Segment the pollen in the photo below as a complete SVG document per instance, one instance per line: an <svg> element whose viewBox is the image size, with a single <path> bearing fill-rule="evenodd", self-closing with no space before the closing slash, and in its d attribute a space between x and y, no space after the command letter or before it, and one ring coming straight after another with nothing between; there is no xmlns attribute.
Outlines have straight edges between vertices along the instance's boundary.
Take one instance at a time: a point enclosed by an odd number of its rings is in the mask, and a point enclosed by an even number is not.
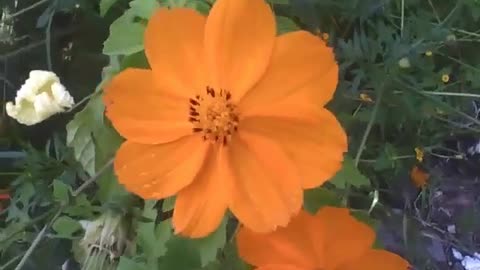
<svg viewBox="0 0 480 270"><path fill-rule="evenodd" d="M198 95L190 99L189 121L193 124L193 133L202 133L204 140L216 143L221 143L225 145L230 141L232 136L238 129L239 118L236 111L236 107L231 100L231 92L222 89L219 91L207 86L205 93L202 95Z"/></svg>

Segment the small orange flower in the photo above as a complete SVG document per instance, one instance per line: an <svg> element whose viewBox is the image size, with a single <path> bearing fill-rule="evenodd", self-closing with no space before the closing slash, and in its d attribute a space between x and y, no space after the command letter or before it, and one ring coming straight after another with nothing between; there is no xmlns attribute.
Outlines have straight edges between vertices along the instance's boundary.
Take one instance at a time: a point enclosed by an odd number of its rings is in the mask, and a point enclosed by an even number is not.
<svg viewBox="0 0 480 270"><path fill-rule="evenodd" d="M398 255L382 250L377 250L372 248L375 238L375 233L370 227L351 216L347 208L323 207L313 216L304 211L300 212L290 223L286 228L280 228L274 232L266 234L256 233L246 228L241 228L237 235L237 243L240 257L250 264L257 267L256 270L361 270L405 270L409 269L409 263Z"/></svg>
<svg viewBox="0 0 480 270"><path fill-rule="evenodd" d="M192 237L203 237L215 230L228 208L246 226L255 231L267 232L284 225L301 209L304 189L322 185L340 169L347 146L346 135L335 116L323 107L333 96L338 80L338 67L331 49L319 38L305 31L292 32L276 37L275 17L265 0L217 0L207 18L194 10L184 8L158 9L149 21L145 34L145 50L151 69L127 69L116 76L105 90L106 115L126 141L117 152L114 167L119 180L128 190L146 199L160 199L176 195L173 225L177 233Z"/></svg>
<svg viewBox="0 0 480 270"><path fill-rule="evenodd" d="M430 176L428 173L421 169L417 166L414 166L411 171L410 173L410 177L414 185L419 188L426 186L428 179Z"/></svg>

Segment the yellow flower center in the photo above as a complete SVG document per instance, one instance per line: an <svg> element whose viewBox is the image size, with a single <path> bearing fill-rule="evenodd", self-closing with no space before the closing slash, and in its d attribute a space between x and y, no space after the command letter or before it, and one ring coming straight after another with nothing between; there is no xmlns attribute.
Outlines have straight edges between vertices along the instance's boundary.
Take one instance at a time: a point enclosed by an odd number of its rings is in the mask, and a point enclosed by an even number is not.
<svg viewBox="0 0 480 270"><path fill-rule="evenodd" d="M231 101L231 93L225 90L216 91L212 87L207 87L205 95L198 95L190 99L190 112L189 120L193 125L193 132L202 132L204 140L208 140L212 142L220 142L226 145L231 138L233 133L237 131L239 119L236 110L236 106Z"/></svg>

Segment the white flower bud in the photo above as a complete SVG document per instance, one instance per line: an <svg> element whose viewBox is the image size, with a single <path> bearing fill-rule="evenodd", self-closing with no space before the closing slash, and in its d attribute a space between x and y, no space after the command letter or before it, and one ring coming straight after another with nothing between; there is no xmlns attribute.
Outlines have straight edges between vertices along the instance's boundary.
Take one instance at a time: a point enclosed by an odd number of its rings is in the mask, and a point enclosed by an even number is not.
<svg viewBox="0 0 480 270"><path fill-rule="evenodd" d="M9 116L17 120L19 123L27 125L33 125L39 123L55 114L63 112L68 108L71 108L74 104L73 98L61 83L59 78L53 72L37 70L30 71L29 77L18 91L15 100L15 104L9 101L6 105L6 111Z"/></svg>

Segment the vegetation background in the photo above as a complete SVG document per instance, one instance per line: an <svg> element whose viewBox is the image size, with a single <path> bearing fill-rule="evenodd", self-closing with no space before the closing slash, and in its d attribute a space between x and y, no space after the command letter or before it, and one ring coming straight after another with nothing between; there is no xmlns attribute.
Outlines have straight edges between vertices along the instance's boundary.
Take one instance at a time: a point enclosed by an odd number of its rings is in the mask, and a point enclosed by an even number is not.
<svg viewBox="0 0 480 270"><path fill-rule="evenodd" d="M335 98L329 105L349 134L349 151L342 169L328 185L305 192L305 207L312 212L324 205L341 205L351 207L355 215L378 230L377 244L405 256L417 269L464 269L452 253L452 247L467 256L480 250L480 193L478 148L480 125L480 0L268 0L276 14L279 34L298 29L312 31L334 48L340 67L340 81ZM207 14L213 0L0 0L0 85L3 89L2 103L12 99L32 69L54 70L79 104L71 111L32 127L21 126L7 118L3 109L0 121L0 193L10 193L10 200L1 202L0 213L0 269L175 269L182 270L249 269L237 258L232 236L237 222L229 217L214 234L204 239L192 241L172 236L169 223L172 201L144 201L127 193L117 182L110 167L113 154L122 140L103 116L103 105L100 100L102 83L126 67L149 67L143 52L143 31L153 8L160 6L189 6ZM101 232L102 228L109 228L108 240Z"/></svg>

